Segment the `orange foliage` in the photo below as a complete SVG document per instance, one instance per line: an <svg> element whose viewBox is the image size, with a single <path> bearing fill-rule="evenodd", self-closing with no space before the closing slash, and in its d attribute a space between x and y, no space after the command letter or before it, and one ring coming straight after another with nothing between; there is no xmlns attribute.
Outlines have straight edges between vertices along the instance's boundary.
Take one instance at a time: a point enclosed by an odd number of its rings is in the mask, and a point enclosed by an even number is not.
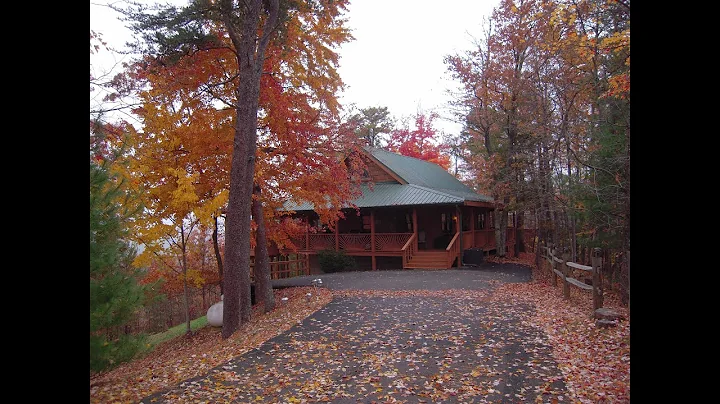
<svg viewBox="0 0 720 404"><path fill-rule="evenodd" d="M281 35L271 43L265 54L259 102L257 147L254 182L260 186L269 239L282 243L298 226L284 219L279 209L292 196L297 202L308 201L316 205L325 222L332 223L342 214L338 211L360 191L352 182L344 159L360 149L351 126L341 118L341 108L335 95L344 85L337 71L339 59L335 49L352 38L341 17L349 1L342 0L311 7L303 1L290 10ZM234 132L235 114L232 102L239 77L232 74L238 70L231 42L218 26L216 32L226 47L211 46L198 49L173 63L158 63L150 59L137 62L129 76L135 88L147 88L140 93L144 105L134 111L142 119L146 129L139 139L135 170L148 189L146 195L158 219L179 218L191 213L201 224L209 224L213 217L222 215L227 203ZM184 212L171 212L166 206L185 206Z"/></svg>

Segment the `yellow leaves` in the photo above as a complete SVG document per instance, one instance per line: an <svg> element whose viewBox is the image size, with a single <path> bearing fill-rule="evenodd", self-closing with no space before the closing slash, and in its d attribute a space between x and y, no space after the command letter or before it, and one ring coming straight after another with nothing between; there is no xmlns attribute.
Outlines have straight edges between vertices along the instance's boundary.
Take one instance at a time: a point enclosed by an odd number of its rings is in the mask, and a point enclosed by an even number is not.
<svg viewBox="0 0 720 404"><path fill-rule="evenodd" d="M199 200L199 198L195 191L194 181L195 183L199 177L199 173L188 174L179 170L168 168L168 172L177 177L176 183L177 187L172 193L172 198L170 201L173 206L180 209L187 209L193 204Z"/></svg>
<svg viewBox="0 0 720 404"><path fill-rule="evenodd" d="M152 256L149 251L150 250L144 250L142 254L137 255L133 261L133 266L137 268L144 268L149 266L152 262L153 257Z"/></svg>
<svg viewBox="0 0 720 404"><path fill-rule="evenodd" d="M201 287L205 282L205 280L201 272L201 271L194 269L189 269L186 274L186 278L187 278L189 284L191 284L195 287Z"/></svg>
<svg viewBox="0 0 720 404"><path fill-rule="evenodd" d="M218 216L221 211L227 204L229 196L229 189L223 189L220 193L195 209L194 212L200 222L204 224L210 224L214 216Z"/></svg>

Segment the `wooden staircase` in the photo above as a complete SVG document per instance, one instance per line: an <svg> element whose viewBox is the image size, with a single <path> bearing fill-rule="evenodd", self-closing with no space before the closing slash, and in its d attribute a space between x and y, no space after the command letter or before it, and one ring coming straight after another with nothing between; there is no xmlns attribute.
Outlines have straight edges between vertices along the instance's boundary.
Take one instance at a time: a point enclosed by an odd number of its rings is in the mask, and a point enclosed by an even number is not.
<svg viewBox="0 0 720 404"><path fill-rule="evenodd" d="M425 251L427 250L419 250L414 253L410 262L405 267L405 269L449 269L447 262L447 251L443 250Z"/></svg>

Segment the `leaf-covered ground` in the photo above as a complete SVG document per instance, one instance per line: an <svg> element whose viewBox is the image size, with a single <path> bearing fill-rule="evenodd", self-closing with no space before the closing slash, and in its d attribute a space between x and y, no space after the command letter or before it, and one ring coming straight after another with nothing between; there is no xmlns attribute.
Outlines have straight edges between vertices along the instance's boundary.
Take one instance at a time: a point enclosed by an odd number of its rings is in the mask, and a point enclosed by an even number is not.
<svg viewBox="0 0 720 404"><path fill-rule="evenodd" d="M129 402L253 402L276 403L309 402L429 402L536 402L629 403L629 313L607 297L605 306L618 310L626 319L613 328L595 328L589 293L573 290L570 300L563 300L561 287L553 287L535 270L531 283L500 284L492 291L335 291L326 289L298 288L276 290L278 308L269 314L254 313L253 321L227 340L221 340L219 328L205 327L192 337L182 337L164 344L148 355L91 380L90 397L92 403Z"/></svg>

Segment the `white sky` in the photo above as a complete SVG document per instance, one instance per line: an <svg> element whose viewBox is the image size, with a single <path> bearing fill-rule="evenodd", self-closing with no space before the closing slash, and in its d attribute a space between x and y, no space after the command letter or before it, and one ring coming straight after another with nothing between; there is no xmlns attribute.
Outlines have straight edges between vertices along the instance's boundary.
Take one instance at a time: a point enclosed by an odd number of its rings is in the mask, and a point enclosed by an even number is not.
<svg viewBox="0 0 720 404"><path fill-rule="evenodd" d="M445 0L441 1L411 0L355 0L349 5L347 26L351 29L355 40L344 45L339 52L341 56L339 72L347 87L345 93L341 95L341 102L346 105L353 103L359 108L386 106L394 117L399 119L413 115L420 109L426 113L436 111L443 119L436 121L435 127L448 135L458 135L462 126L444 118L450 117L448 105L450 98L446 91L455 87L443 61L445 55L462 52L472 48L473 37L481 37L483 18L488 18L500 0ZM90 29L102 34L104 40L112 47L122 49L125 42L131 39L130 33L118 19L118 14L100 5L108 2L103 0L90 1ZM114 62L121 60L120 56L113 58L106 52L102 56L91 58L91 62L96 74L111 70ZM173 0L178 4L185 4L185 0ZM118 5L122 1L112 1Z"/></svg>

